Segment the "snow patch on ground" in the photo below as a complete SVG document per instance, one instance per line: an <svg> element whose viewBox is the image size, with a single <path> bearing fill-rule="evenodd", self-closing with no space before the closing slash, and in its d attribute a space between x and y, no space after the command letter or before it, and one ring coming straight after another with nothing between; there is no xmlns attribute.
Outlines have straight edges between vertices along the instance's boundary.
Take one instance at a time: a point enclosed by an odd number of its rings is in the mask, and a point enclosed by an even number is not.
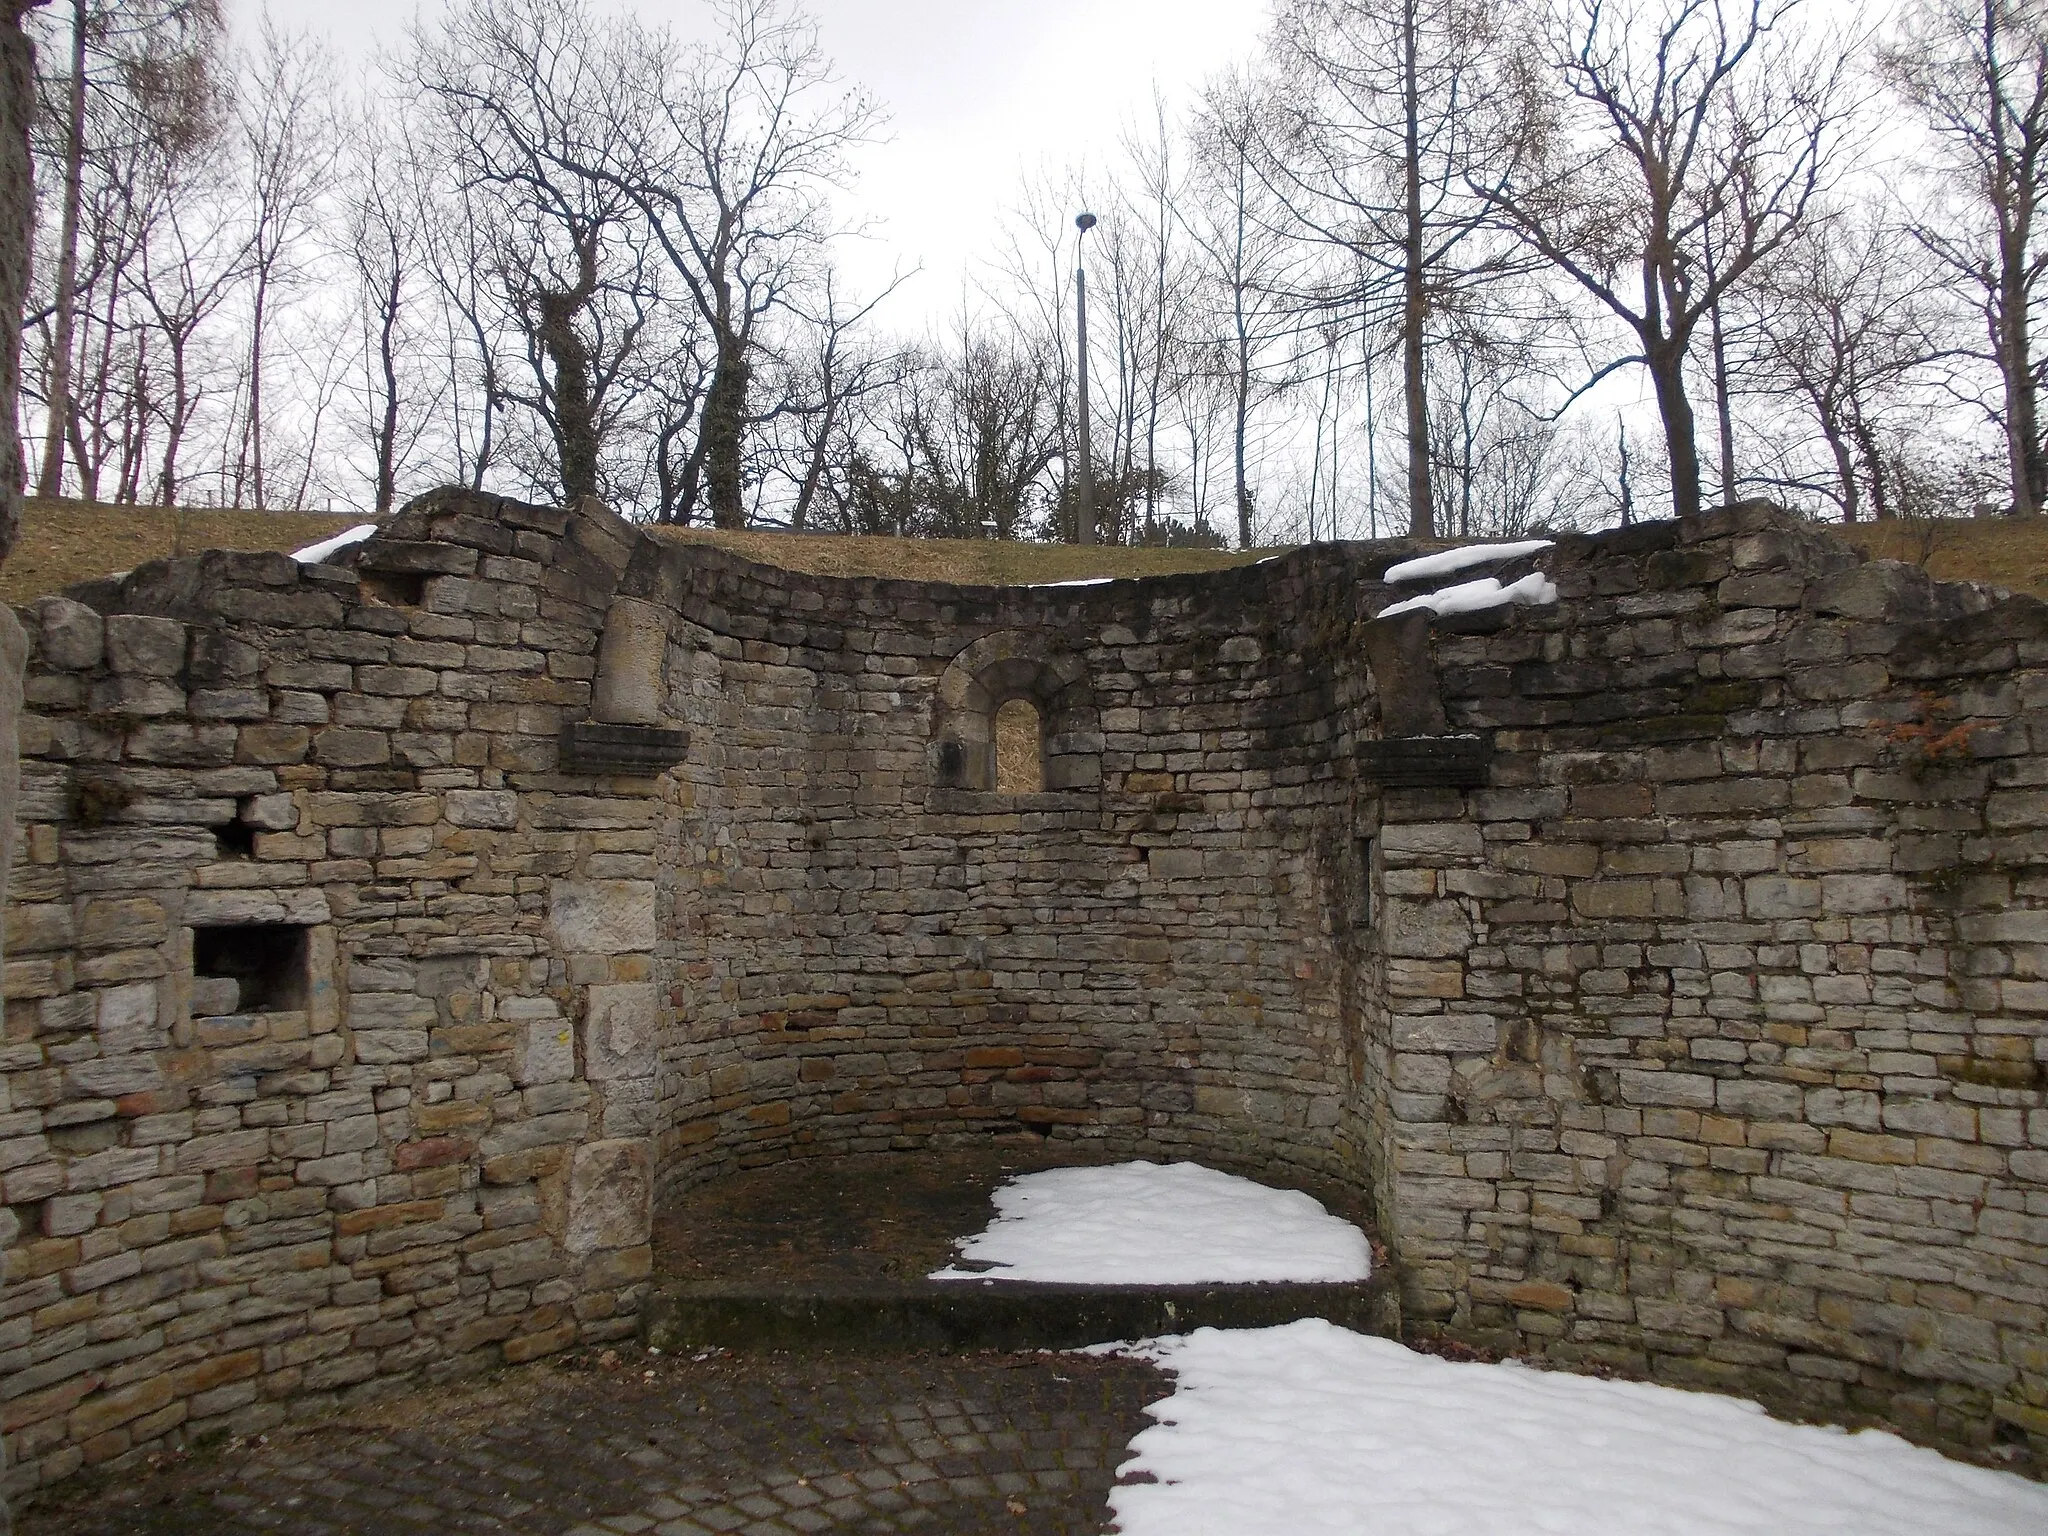
<svg viewBox="0 0 2048 1536"><path fill-rule="evenodd" d="M1536 605L1554 604L1558 597L1557 587L1539 571L1504 586L1498 580L1489 577L1455 585L1391 605L1375 617L1383 618L1425 608L1439 616L1478 611L1513 603Z"/></svg>
<svg viewBox="0 0 2048 1536"><path fill-rule="evenodd" d="M360 524L352 527L335 536L292 552L292 558L301 563L320 564L342 550L367 540L378 531L376 524Z"/></svg>
<svg viewBox="0 0 2048 1536"><path fill-rule="evenodd" d="M1958 1463L1889 1435L1786 1424L1735 1398L1502 1365L1452 1363L1312 1319L1266 1330L1202 1331L1131 1347L1177 1374L1178 1390L1146 1411L1158 1422L1135 1437L1123 1474L1145 1473L1160 1481L1117 1486L1110 1501L1123 1536L1512 1536L1550 1532L1562 1536L1772 1536L2039 1536L2048 1529L2048 1489L2014 1476Z"/></svg>
<svg viewBox="0 0 2048 1536"><path fill-rule="evenodd" d="M959 1243L959 1261L994 1266L987 1269L943 1268L929 1278L943 1280L1003 1279L1061 1283L1177 1284L1363 1280L1370 1272L1370 1248L1364 1234L1300 1192L1277 1190L1191 1163L1160 1165L1142 1161L1106 1167L1050 1169L1017 1177L994 1192L998 1217L983 1233Z"/></svg>
<svg viewBox="0 0 2048 1536"><path fill-rule="evenodd" d="M1555 546L1553 540L1541 539L1509 543L1465 546L1397 563L1383 573L1382 580L1390 584L1443 577L1479 565L1493 564L1533 554Z"/></svg>

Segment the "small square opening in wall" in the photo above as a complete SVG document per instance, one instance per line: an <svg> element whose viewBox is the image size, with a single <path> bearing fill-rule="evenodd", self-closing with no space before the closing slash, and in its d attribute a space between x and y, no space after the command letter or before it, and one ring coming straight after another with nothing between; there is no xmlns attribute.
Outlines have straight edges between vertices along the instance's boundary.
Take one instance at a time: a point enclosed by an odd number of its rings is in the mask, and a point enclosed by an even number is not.
<svg viewBox="0 0 2048 1536"><path fill-rule="evenodd" d="M208 1015L305 1009L310 991L310 950L307 927L281 924L238 924L194 928L193 947L194 975L193 1013Z"/></svg>

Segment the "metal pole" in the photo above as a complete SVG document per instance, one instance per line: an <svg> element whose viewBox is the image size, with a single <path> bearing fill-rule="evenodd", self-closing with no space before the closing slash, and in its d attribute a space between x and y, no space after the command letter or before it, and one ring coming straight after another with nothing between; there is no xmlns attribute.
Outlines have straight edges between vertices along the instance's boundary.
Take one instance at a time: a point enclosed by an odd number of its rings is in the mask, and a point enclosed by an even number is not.
<svg viewBox="0 0 2048 1536"><path fill-rule="evenodd" d="M1077 292L1079 443L1080 472L1077 514L1077 539L1082 545L1092 545L1097 541L1090 413L1085 269L1080 255L1085 234L1097 223L1094 215L1083 213L1075 219L1078 230L1076 278Z"/></svg>

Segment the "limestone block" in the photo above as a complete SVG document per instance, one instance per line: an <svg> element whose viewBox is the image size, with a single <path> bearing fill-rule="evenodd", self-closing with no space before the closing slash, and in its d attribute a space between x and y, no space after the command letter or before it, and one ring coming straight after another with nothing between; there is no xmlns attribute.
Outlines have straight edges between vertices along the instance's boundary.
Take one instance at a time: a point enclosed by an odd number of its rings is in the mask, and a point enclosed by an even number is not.
<svg viewBox="0 0 2048 1536"><path fill-rule="evenodd" d="M195 977L190 992L190 1012L195 1017L221 1017L235 1014L240 1006L240 985L233 977Z"/></svg>
<svg viewBox="0 0 2048 1536"><path fill-rule="evenodd" d="M44 663L54 669L69 671L89 670L101 663L105 647L105 628L100 615L82 603L60 597L46 597L31 606L38 622L37 643Z"/></svg>
<svg viewBox="0 0 2048 1536"><path fill-rule="evenodd" d="M585 1071L592 1080L651 1077L654 1072L659 1004L658 991L653 982L591 986L585 1024Z"/></svg>
<svg viewBox="0 0 2048 1536"><path fill-rule="evenodd" d="M446 797L447 818L454 826L490 829L511 829L516 825L517 795L509 791L451 790Z"/></svg>
<svg viewBox="0 0 2048 1536"><path fill-rule="evenodd" d="M528 1019L522 1024L515 1048L515 1080L524 1086L570 1080L575 1077L575 1056L573 1034L569 1021L558 1016Z"/></svg>
<svg viewBox="0 0 2048 1536"><path fill-rule="evenodd" d="M572 1161L566 1246L570 1254L581 1255L603 1250L637 1246L648 1242L651 1230L651 1156L648 1142L640 1138L593 1141L577 1148Z"/></svg>
<svg viewBox="0 0 2048 1536"><path fill-rule="evenodd" d="M268 890L248 889L197 890L187 895L183 921L194 926L257 923L271 923L301 925L325 924L331 919L325 891L289 888Z"/></svg>
<svg viewBox="0 0 2048 1536"><path fill-rule="evenodd" d="M663 668L668 640L667 614L659 607L639 599L618 598L608 610L598 656L598 671L593 698L593 717L602 723L656 725L662 720Z"/></svg>
<svg viewBox="0 0 2048 1536"><path fill-rule="evenodd" d="M157 986L151 982L137 982L110 989L99 995L96 1029L102 1053L108 1056L139 1050L155 1049L168 1043L166 1032L159 1027Z"/></svg>
<svg viewBox="0 0 2048 1536"><path fill-rule="evenodd" d="M121 613L105 620L105 644L108 663L115 672L141 676L174 677L184 665L186 643L186 626L175 620Z"/></svg>
<svg viewBox="0 0 2048 1536"><path fill-rule="evenodd" d="M1388 955L1410 958L1445 958L1464 955L1472 945L1472 931L1463 906L1455 901L1413 901L1389 897L1385 903L1384 928Z"/></svg>
<svg viewBox="0 0 2048 1536"><path fill-rule="evenodd" d="M550 921L558 946L566 952L613 955L653 949L656 941L655 882L638 880L558 880L551 882Z"/></svg>
<svg viewBox="0 0 2048 1536"><path fill-rule="evenodd" d="M241 808L238 819L245 824L267 831L287 831L296 828L299 817L295 798L290 792L252 796Z"/></svg>

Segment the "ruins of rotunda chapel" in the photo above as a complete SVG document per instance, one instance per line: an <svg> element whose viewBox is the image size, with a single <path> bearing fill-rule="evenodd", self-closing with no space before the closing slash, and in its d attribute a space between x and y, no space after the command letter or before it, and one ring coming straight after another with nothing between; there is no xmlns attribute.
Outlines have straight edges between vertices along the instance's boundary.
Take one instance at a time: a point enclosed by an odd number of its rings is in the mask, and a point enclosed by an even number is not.
<svg viewBox="0 0 2048 1536"><path fill-rule="evenodd" d="M1383 578L1405 545L1317 545L1223 572L1051 587L970 587L806 575L645 532L590 502L565 512L455 490L426 496L326 565L225 552L161 562L33 604L0 1065L0 1410L21 1487L221 1428L245 1434L392 1377L434 1377L628 1335L651 1270L651 1210L684 1187L775 1161L1036 1137L1358 1193L1398 1277L1403 1326L1573 1365L1737 1392L1818 1419L1890 1422L1922 1440L2048 1464L2048 606L1877 562L1764 505L1579 537L1487 567L1504 582L1539 572L1558 600L1436 617Z"/></svg>

